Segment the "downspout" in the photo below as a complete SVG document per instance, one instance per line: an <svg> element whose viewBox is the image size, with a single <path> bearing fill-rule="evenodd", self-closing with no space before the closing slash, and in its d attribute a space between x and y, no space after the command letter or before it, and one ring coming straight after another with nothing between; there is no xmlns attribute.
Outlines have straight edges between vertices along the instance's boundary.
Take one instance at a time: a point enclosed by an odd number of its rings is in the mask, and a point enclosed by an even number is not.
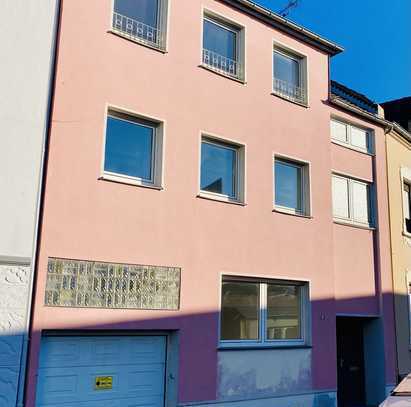
<svg viewBox="0 0 411 407"><path fill-rule="evenodd" d="M44 190L46 174L45 170L47 163L49 137L51 125L52 108L54 97L54 88L56 73L56 61L60 24L61 0L56 0L53 22L51 49L51 55L49 65L48 94L46 115L43 128L42 148L40 162L40 169L38 183L35 223L35 227L33 241L30 278L28 290L29 294L26 310L26 325L23 337L18 385L16 407L24 407L26 396L26 387L28 375L28 361L33 315L33 302L35 290L35 281L37 273L37 269L39 246L40 234L42 221Z"/></svg>

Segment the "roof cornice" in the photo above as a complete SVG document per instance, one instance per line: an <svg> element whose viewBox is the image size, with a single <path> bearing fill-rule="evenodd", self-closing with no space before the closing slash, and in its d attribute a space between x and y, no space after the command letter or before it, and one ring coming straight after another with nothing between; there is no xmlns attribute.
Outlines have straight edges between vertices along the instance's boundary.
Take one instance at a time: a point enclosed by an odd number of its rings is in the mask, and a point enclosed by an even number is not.
<svg viewBox="0 0 411 407"><path fill-rule="evenodd" d="M250 0L218 0L225 3L226 3L239 10L245 13L253 15L256 18L270 25L275 28L287 33L294 37L319 49L333 56L345 50L344 48L295 23L281 16L266 8L261 6Z"/></svg>

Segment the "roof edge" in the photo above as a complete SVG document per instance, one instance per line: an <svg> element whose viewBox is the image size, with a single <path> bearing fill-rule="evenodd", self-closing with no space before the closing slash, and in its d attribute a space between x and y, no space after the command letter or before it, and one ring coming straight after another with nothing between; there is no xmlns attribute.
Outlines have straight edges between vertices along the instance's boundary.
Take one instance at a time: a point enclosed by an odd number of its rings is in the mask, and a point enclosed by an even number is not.
<svg viewBox="0 0 411 407"><path fill-rule="evenodd" d="M250 0L218 0L242 11L248 13L280 30L288 33L294 37L318 48L332 56L336 55L344 51L344 48L333 42L328 40L313 32L301 26L258 4Z"/></svg>

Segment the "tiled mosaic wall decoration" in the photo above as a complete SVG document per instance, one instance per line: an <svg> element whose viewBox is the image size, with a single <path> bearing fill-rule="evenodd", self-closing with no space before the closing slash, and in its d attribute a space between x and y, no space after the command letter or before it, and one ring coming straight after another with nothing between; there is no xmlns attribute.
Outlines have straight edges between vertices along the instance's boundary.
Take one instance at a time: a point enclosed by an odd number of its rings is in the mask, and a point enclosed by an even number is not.
<svg viewBox="0 0 411 407"><path fill-rule="evenodd" d="M50 258L48 262L47 279L45 298L45 306L74 307L119 308L177 310L179 306L181 268L154 266L121 264L85 261Z"/></svg>

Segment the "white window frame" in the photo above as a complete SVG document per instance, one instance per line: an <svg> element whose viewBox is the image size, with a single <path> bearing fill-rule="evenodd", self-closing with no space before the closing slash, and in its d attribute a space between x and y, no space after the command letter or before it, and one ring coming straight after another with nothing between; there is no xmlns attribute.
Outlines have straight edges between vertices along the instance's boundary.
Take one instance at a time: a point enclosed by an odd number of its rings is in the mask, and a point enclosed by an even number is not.
<svg viewBox="0 0 411 407"><path fill-rule="evenodd" d="M273 158L273 210L279 212L284 212L290 214L308 217L312 216L311 215L311 210L312 206L311 199L311 181L310 183L311 164L310 162L297 159L292 157L281 155L275 154ZM284 162L290 165L301 169L301 210L296 210L292 208L282 206L276 204L275 172L275 164L277 160Z"/></svg>
<svg viewBox="0 0 411 407"><path fill-rule="evenodd" d="M240 204L245 204L245 145L229 140L217 137L208 133L201 133L199 152L199 189L198 196L201 197L226 202ZM201 189L201 149L203 142L232 150L236 153L235 178L234 186L236 193L234 197L228 195L207 191Z"/></svg>
<svg viewBox="0 0 411 407"><path fill-rule="evenodd" d="M161 37L158 44L148 40L131 35L124 31L119 29L114 26L114 18L115 12L114 8L115 4L115 0L111 0L111 9L109 27L110 27L108 31L119 36L127 39L131 41L155 50L162 52L167 52L168 46L168 29L169 25L170 5L170 0L157 0L158 12L158 20L157 27L152 27L157 30Z"/></svg>
<svg viewBox="0 0 411 407"><path fill-rule="evenodd" d="M165 122L159 119L154 118L109 105L106 109L104 120L103 148L102 155L100 175L99 179L117 182L131 185L151 188L156 189L163 189L163 154L164 136ZM107 123L109 117L150 128L153 129L153 142L151 154L151 179L146 179L108 171L105 170L105 158L107 127Z"/></svg>
<svg viewBox="0 0 411 407"><path fill-rule="evenodd" d="M308 71L308 57L300 52L289 47L277 41L273 41L272 58L272 94L281 98L307 107L309 103ZM294 60L299 63L299 77L300 87L304 92L304 98L301 99L288 96L283 93L278 91L274 86L275 76L275 69L274 54L277 53Z"/></svg>
<svg viewBox="0 0 411 407"><path fill-rule="evenodd" d="M245 83L246 79L246 73L245 68L246 64L245 51L245 39L246 27L239 23L217 13L209 9L203 8L202 13L201 39L200 66L204 68L220 75L240 82ZM211 65L204 62L203 54L205 49L204 46L204 23L206 20L217 25L236 34L236 53L237 75L233 75L221 69L216 68Z"/></svg>
<svg viewBox="0 0 411 407"><path fill-rule="evenodd" d="M402 213L403 231L403 235L408 236L406 237L411 237L411 233L407 231L406 225L405 212L406 208L405 207L405 200L404 185L407 184L411 189L411 168L403 167L402 167L400 171L401 185L402 207Z"/></svg>
<svg viewBox="0 0 411 407"><path fill-rule="evenodd" d="M261 278L227 275L223 275L220 286L220 304L218 337L219 341L219 348L264 348L287 347L303 347L310 346L311 336L310 337L311 325L311 305L309 287L308 281L302 281L278 279ZM222 283L226 281L249 283L255 283L259 284L259 339L255 340L221 340L222 322ZM271 339L267 339L267 286L271 284L276 285L294 285L300 287L300 326L301 338L284 340Z"/></svg>
<svg viewBox="0 0 411 407"><path fill-rule="evenodd" d="M334 172L332 173L331 182L334 177L346 180L348 183L348 218L336 216L334 213L334 208L332 208L332 211L334 222L352 225L367 228L374 228L374 202L373 183L369 181L363 180L338 173ZM367 186L367 188L368 222L367 223L359 221L353 218L354 209L353 200L353 186L355 183Z"/></svg>
<svg viewBox="0 0 411 407"><path fill-rule="evenodd" d="M365 153L369 155L374 155L374 142L373 131L369 129L359 125L353 124L344 120L335 117L331 117L330 124L330 135L332 143L360 152ZM366 132L366 140L367 146L365 149L352 144L352 127ZM344 142L340 140L333 138L332 127L332 121L346 126L347 142Z"/></svg>

